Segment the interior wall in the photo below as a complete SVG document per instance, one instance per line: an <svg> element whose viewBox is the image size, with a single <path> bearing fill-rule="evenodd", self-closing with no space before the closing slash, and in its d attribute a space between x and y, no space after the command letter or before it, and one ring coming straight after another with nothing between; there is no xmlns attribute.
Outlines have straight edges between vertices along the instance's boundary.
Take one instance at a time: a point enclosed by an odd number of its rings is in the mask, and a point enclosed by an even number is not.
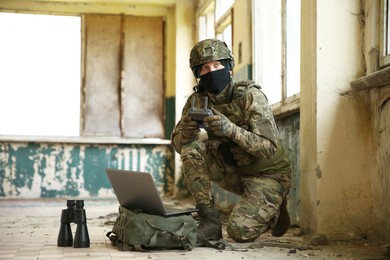
<svg viewBox="0 0 390 260"><path fill-rule="evenodd" d="M317 166L317 128L316 117L317 113L316 109L317 101L317 0L301 0L301 68L300 111L300 188L301 205L300 215L301 227L304 233L312 232L317 233L318 229L317 218L318 218L317 203L318 199L317 192L317 181L318 177L316 172Z"/></svg>
<svg viewBox="0 0 390 260"><path fill-rule="evenodd" d="M369 91L370 93L371 114L373 122L375 139L374 137L373 144L378 147L377 152L373 158L378 164L377 169L371 174L372 180L372 212L373 232L376 237L380 237L386 241L390 241L390 207L384 206L385 205L390 205L390 86L388 85L378 89L376 88Z"/></svg>
<svg viewBox="0 0 390 260"><path fill-rule="evenodd" d="M362 53L361 44L363 32L363 27L360 23L358 14L362 11L361 1L352 1L322 0L317 2L317 19L318 24L317 39L317 119L318 193L318 232L323 233L344 233L367 234L371 224L366 217L370 215L371 201L371 190L370 179L367 173L371 172L371 162L366 159L375 156L370 148L371 136L371 126L367 103L358 95L343 95L342 93L350 89L350 82L358 76L363 74L365 69L362 65ZM333 40L337 31L337 45Z"/></svg>
<svg viewBox="0 0 390 260"><path fill-rule="evenodd" d="M250 0L235 0L233 7L233 17L232 21L233 25L233 43L232 50L234 57L235 62L235 66L233 70L234 78L237 80L241 80L252 79L252 32L251 9L252 5Z"/></svg>
<svg viewBox="0 0 390 260"><path fill-rule="evenodd" d="M383 205L390 205L390 132L390 101L390 91L389 78L387 73L374 73L381 69L389 71L389 67L380 69L379 64L380 32L381 34L380 15L381 5L382 1L370 0L364 0L365 25L364 32L364 59L366 64L368 77L375 75L373 84L368 84L362 78L361 82L369 89L362 91L365 96L369 98L371 122L373 131L372 132L373 136L371 145L375 153L370 161L377 162L373 164L373 169L370 175L372 180L371 186L372 194L372 212L373 234L377 237L384 239L386 241L390 241L390 208Z"/></svg>
<svg viewBox="0 0 390 260"><path fill-rule="evenodd" d="M175 10L176 36L174 43L168 48L176 48L176 53L174 62L175 70L174 86L175 94L175 123L178 122L181 117L181 113L185 103L190 94L193 92L193 87L195 84L195 80L189 65L189 58L190 52L196 42L195 31L195 19L194 15L195 11L194 1L179 0ZM184 189L183 176L182 176L180 155L175 152L175 180L177 188L175 194L181 194ZM183 186L183 189L179 188Z"/></svg>
<svg viewBox="0 0 390 260"><path fill-rule="evenodd" d="M345 234L349 233L366 234L370 231L371 225L369 218L371 211L371 186L370 173L373 169L372 162L366 158L372 158L375 154L371 146L372 138L372 132L368 102L362 95L346 94L350 89L350 82L363 74L365 68L362 63L362 47L363 26L357 14L361 13L362 7L360 1L348 1L326 0L310 1L303 0L302 16L312 20L312 25L302 25L302 31L304 35L302 47L302 61L301 116L302 125L301 130L301 150L305 154L301 158L302 174L309 175L302 184L303 187L301 197L304 205L302 213L303 217L303 227L318 233L330 234ZM305 62L310 62L308 66L314 66L315 70L305 68ZM314 11L317 16L310 16L310 11ZM316 33L312 37L305 33ZM307 49L311 58L306 56ZM310 77L310 81L306 81L306 77ZM313 97L307 94L313 92ZM306 49L306 43L310 48ZM304 31L308 28L310 32Z"/></svg>
<svg viewBox="0 0 390 260"><path fill-rule="evenodd" d="M289 213L290 217L291 225L295 225L300 226L301 220L300 214L301 204L300 188L301 184L300 159L300 113L296 113L289 116L280 119L276 119L276 123L278 127L280 134L282 142L287 151L288 151L291 162L291 186L287 198L288 202L287 206Z"/></svg>

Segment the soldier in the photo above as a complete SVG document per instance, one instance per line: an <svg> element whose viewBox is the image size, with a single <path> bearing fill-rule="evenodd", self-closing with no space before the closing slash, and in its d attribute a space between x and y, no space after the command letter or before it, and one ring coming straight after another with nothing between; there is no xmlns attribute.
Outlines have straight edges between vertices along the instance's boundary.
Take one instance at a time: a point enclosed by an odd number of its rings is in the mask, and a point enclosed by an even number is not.
<svg viewBox="0 0 390 260"><path fill-rule="evenodd" d="M174 148L181 156L183 167L183 175L188 188L195 200L200 220L197 237L199 242L204 241L218 240L222 238L222 228L219 211L214 207L211 182L215 183L226 190L241 195L240 199L233 209L229 216L227 227L227 234L237 242L252 242L261 234L271 229L273 236L281 236L287 232L290 224L290 219L286 206L286 198L290 185L290 161L287 154L282 145L274 118L266 97L260 86L251 81L235 82L232 78L232 70L234 66L234 59L226 43L215 39L208 39L198 42L191 51L189 63L195 77L199 80L198 85L194 87L195 92L189 97L182 111L182 116L175 127L171 137L171 141ZM205 96L209 101L209 107L214 114L203 119L204 131L201 124L190 117L188 113L193 102L196 108L204 108Z"/></svg>

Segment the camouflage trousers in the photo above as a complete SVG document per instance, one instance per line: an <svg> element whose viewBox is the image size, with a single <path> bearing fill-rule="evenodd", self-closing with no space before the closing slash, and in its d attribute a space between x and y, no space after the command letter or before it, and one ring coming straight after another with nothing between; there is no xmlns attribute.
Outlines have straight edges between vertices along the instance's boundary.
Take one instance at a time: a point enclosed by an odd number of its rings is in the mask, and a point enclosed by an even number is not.
<svg viewBox="0 0 390 260"><path fill-rule="evenodd" d="M246 175L238 172L237 168L226 164L222 156L217 149L208 150L205 143L200 141L195 141L182 147L181 156L183 167L184 178L188 188L195 200L197 204L205 204L212 208L212 189L211 182L230 192L240 195L240 199L230 213L227 227L227 231L230 237L236 241L241 242L249 242L254 240L261 234L274 227L279 216L279 209L282 202L286 196L290 187L290 173L279 173Z"/></svg>

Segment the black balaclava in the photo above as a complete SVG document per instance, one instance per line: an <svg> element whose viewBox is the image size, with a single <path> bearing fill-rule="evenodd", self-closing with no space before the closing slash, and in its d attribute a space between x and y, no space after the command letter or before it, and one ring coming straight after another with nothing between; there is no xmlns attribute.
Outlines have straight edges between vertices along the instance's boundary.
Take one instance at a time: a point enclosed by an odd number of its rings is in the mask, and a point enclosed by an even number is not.
<svg viewBox="0 0 390 260"><path fill-rule="evenodd" d="M230 68L227 61L226 60L222 60L220 61L224 66L224 68L222 69L210 72L199 77L200 78L199 85L200 88L204 88L207 92L217 95L222 92L229 83L230 83L231 79Z"/></svg>

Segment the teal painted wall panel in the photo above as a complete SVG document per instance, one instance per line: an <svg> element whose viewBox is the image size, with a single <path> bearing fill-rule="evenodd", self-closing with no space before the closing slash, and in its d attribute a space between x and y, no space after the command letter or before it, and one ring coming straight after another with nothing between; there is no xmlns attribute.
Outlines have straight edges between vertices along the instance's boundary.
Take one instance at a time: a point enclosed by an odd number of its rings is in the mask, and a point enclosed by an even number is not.
<svg viewBox="0 0 390 260"><path fill-rule="evenodd" d="M0 142L0 197L7 198L39 198L62 197L114 197L111 187L105 173L105 168L115 168L150 172L153 176L160 191L163 195L172 195L174 182L174 158L173 151L169 145L125 145L117 144L113 145L93 144L70 144L38 143L6 142Z"/></svg>
<svg viewBox="0 0 390 260"><path fill-rule="evenodd" d="M104 174L104 168L118 168L115 159L115 153L118 152L118 148L115 147L110 149L106 149L106 147L96 146L86 146L84 152L83 166L84 180L84 188L89 191L91 196L97 196L101 188L109 189L110 186Z"/></svg>
<svg viewBox="0 0 390 260"><path fill-rule="evenodd" d="M105 167L145 171L151 173L161 194L169 196L174 195L181 197L190 196L181 174L179 180L175 180L174 167L174 154L170 145L146 145L135 144L129 145L115 144L68 144L5 142L0 142L0 198L41 198L64 197L113 197L111 186L105 174ZM289 196L289 209L293 224L299 221L300 198L299 193L299 113L277 121L284 144L289 150L292 161L292 185ZM217 206L224 210L228 210L234 206L238 200L238 196L227 192L214 185L214 196Z"/></svg>

